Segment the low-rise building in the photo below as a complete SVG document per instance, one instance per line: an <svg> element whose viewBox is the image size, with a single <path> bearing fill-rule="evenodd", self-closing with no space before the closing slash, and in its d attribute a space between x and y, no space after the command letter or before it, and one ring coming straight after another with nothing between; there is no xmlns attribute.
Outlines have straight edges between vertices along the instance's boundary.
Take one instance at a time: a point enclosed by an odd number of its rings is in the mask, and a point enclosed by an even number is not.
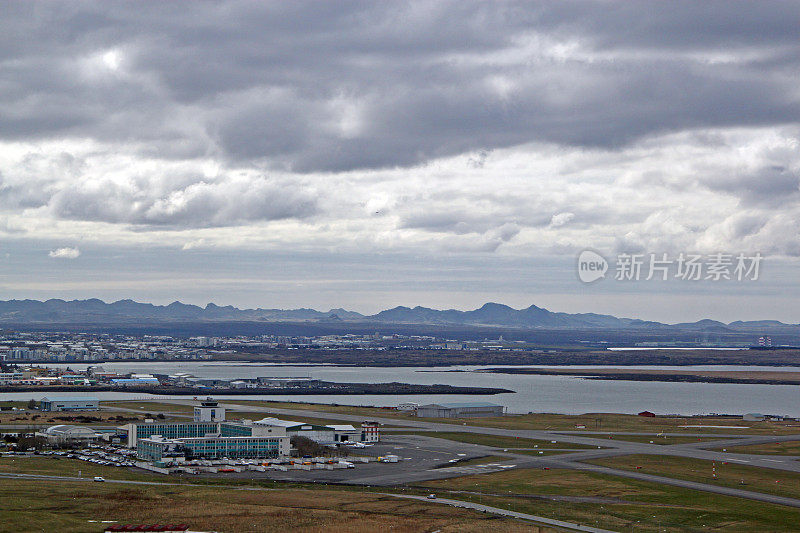
<svg viewBox="0 0 800 533"><path fill-rule="evenodd" d="M380 423L370 421L366 421L361 424L361 437L360 441L364 443L374 443L380 441Z"/></svg>
<svg viewBox="0 0 800 533"><path fill-rule="evenodd" d="M269 417L253 422L254 425L278 427L282 427L290 437L295 436L302 436L323 444L335 442L334 437L334 429L329 426L310 424L296 421L284 420Z"/></svg>
<svg viewBox="0 0 800 533"><path fill-rule="evenodd" d="M49 398L45 397L40 400L40 410L49 412L52 411L66 411L89 410L99 410L99 399L95 397L65 397Z"/></svg>
<svg viewBox="0 0 800 533"><path fill-rule="evenodd" d="M226 437L218 435L209 435L202 437L193 437L173 439L166 439L157 435L151 437L139 439L137 443L137 458L148 461L160 461L167 457L184 457L188 459L198 458L209 459L241 459L272 458L288 455L289 451L288 438L285 434L281 436L248 436Z"/></svg>
<svg viewBox="0 0 800 533"><path fill-rule="evenodd" d="M99 439L99 435L93 430L87 427L71 425L56 425L48 428L39 434L47 439L48 443L52 445L69 445L73 444L84 445Z"/></svg>
<svg viewBox="0 0 800 533"><path fill-rule="evenodd" d="M351 425L328 425L327 427L333 428L333 442L360 442L362 433L361 429L357 429Z"/></svg>
<svg viewBox="0 0 800 533"><path fill-rule="evenodd" d="M154 377L137 377L135 378L125 378L111 379L111 384L115 386L122 387L151 386L157 386L161 384L158 379Z"/></svg>
<svg viewBox="0 0 800 533"><path fill-rule="evenodd" d="M415 416L420 417L449 418L480 417L485 417L502 416L505 410L504 406L489 403L477 402L467 402L465 403L455 403L431 404L419 406L415 411Z"/></svg>
<svg viewBox="0 0 800 533"><path fill-rule="evenodd" d="M254 423L250 421L236 422L219 422L161 423L128 424L122 428L127 434L127 446L137 449L137 457L146 460L159 460L173 451L183 456L216 458L223 457L268 457L289 455L289 437L283 427ZM173 450L179 443L182 447L179 452Z"/></svg>

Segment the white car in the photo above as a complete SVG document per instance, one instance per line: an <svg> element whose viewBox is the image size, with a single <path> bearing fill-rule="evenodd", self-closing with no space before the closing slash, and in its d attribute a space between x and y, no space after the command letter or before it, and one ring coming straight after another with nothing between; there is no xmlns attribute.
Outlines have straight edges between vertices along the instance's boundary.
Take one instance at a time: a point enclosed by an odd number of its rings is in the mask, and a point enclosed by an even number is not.
<svg viewBox="0 0 800 533"><path fill-rule="evenodd" d="M427 497L427 499L432 499L430 500L436 499L436 495L434 494L429 494Z"/></svg>
<svg viewBox="0 0 800 533"><path fill-rule="evenodd" d="M95 476L93 479L93 481L98 482L105 482L105 480L103 477L99 476Z"/></svg>

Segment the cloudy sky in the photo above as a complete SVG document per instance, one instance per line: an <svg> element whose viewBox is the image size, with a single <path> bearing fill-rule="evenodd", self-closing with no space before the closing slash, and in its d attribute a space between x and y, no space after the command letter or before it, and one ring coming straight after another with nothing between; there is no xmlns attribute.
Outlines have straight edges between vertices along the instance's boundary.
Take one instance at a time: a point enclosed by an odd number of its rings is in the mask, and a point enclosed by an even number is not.
<svg viewBox="0 0 800 533"><path fill-rule="evenodd" d="M3 5L0 42L0 298L93 298L271 307L344 307L368 313L399 304L466 309L494 300L518 307L534 304L561 311L590 311L671 321L710 317L724 320L770 318L798 323L800 311L800 3L794 2L457 2L195 2L11 2ZM761 278L748 282L621 282L608 278L589 285L579 282L574 268L578 253L588 247L613 260L619 253L762 253Z"/></svg>

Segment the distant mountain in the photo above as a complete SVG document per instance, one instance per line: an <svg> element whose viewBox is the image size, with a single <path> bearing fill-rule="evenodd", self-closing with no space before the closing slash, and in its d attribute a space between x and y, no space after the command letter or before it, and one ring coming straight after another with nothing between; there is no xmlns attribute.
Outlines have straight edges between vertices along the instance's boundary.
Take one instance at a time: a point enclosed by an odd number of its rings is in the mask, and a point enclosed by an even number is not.
<svg viewBox="0 0 800 533"><path fill-rule="evenodd" d="M266 308L242 309L210 303L204 307L176 302L163 306L137 302L127 299L109 303L96 299L64 301L56 298L45 301L29 300L0 301L0 324L66 323L111 324L155 321L160 322L217 322L221 321L306 322L355 322L359 323L464 326L491 326L530 329L562 329L679 331L706 333L730 333L746 331L795 331L799 326L770 320L756 321L736 321L729 324L707 319L689 323L670 324L591 313L576 313L552 312L534 305L520 310L498 303L487 303L475 310L465 311L451 309L439 310L418 306L414 308L399 306L370 316L339 308L325 312L304 308L287 310Z"/></svg>

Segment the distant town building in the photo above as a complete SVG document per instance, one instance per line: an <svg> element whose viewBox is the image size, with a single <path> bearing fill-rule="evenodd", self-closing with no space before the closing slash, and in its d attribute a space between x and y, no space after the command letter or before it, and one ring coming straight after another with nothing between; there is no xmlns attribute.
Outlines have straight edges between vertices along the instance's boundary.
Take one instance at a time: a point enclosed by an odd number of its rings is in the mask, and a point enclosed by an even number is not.
<svg viewBox="0 0 800 533"><path fill-rule="evenodd" d="M412 402L403 402L405 403L400 403L397 407L398 412L399 411L415 411L419 406L419 404Z"/></svg>

